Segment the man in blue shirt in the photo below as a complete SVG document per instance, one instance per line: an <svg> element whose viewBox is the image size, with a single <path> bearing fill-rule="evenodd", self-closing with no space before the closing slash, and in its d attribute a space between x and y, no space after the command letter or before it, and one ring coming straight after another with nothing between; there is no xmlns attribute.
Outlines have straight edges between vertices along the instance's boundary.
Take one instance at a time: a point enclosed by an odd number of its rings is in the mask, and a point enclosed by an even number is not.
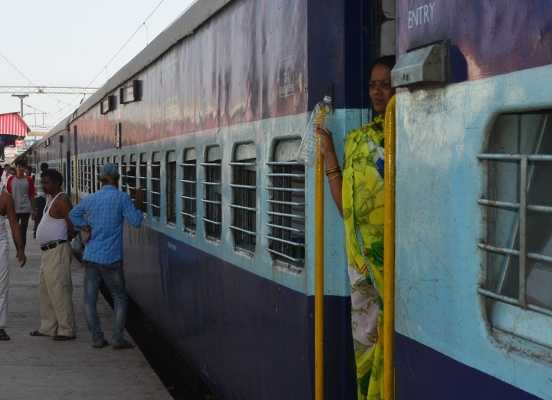
<svg viewBox="0 0 552 400"><path fill-rule="evenodd" d="M136 208L128 194L118 190L119 175L117 166L113 164L107 164L102 167L100 178L102 185L101 190L84 198L70 213L70 217L75 227L85 231L90 231L90 238L86 246L83 257L85 268L84 290L85 294L85 311L88 327L92 335L93 347L102 348L109 344L104 337L97 311L97 303L100 281L103 279L112 296L114 304L115 322L113 337L113 349L120 349L133 348L132 344L124 338L128 301L126 292L123 268L123 227L125 219L131 225L138 228L142 222L143 195L141 190L136 191Z"/></svg>

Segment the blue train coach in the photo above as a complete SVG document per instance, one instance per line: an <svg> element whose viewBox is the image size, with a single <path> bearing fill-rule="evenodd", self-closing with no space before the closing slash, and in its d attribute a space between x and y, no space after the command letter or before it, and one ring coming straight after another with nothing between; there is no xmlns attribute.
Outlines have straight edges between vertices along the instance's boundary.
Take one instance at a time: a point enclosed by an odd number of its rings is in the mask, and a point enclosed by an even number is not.
<svg viewBox="0 0 552 400"><path fill-rule="evenodd" d="M552 155L552 9L548 0L319 0L199 0L27 154L35 163L46 162L64 171L68 189L75 201L99 189L98 171L103 163L114 162L121 168L121 189L133 196L141 189L147 196L147 220L140 230L125 230L125 268L130 296L180 356L187 360L221 399L314 399L314 171L297 159L297 149L314 106L326 95L332 96L334 111L328 121L340 156L346 133L369 121L368 68L379 55L396 54L398 60L391 77L396 90L395 271L395 387L397 399L552 399L552 248L550 237L552 206L549 180ZM325 228L325 398L356 399L347 270L342 220L326 189Z"/></svg>

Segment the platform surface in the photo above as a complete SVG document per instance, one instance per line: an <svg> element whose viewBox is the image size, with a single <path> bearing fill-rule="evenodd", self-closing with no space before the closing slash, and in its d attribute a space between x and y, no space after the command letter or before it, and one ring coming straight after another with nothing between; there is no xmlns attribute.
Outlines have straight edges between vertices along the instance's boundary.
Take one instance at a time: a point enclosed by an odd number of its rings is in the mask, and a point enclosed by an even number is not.
<svg viewBox="0 0 552 400"><path fill-rule="evenodd" d="M9 314L7 332L11 337L11 341L0 342L0 400L122 400L126 399L139 400L167 400L172 398L137 347L131 350L114 350L110 347L95 349L91 347L91 339L87 331L83 308L83 269L75 259L72 266L74 291L73 296L77 325L77 340L65 342L57 342L45 337L32 337L28 334L40 325L38 286L39 278L40 250L35 240L29 235L27 242L27 265L21 269L17 267L15 259L15 249L12 244L10 255L10 277ZM108 340L111 336L112 310L100 295L98 309L103 329Z"/></svg>

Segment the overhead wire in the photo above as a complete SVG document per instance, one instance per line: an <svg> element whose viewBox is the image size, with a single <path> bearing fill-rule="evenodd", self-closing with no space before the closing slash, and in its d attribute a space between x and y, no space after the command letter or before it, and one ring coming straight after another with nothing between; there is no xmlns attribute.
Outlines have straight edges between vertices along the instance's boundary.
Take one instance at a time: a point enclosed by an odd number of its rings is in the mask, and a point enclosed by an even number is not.
<svg viewBox="0 0 552 400"><path fill-rule="evenodd" d="M146 45L150 44L149 43L149 33L147 27L147 23L153 16L158 10L166 0L160 0L157 4L138 26L136 29L109 59L107 62L94 77L85 87L89 89L108 68L113 62L122 52L130 43L140 31L144 27L147 36L146 41ZM58 116L59 115L70 107L77 107L85 101L87 95L84 95L82 99L77 103L72 104L67 106L60 110L54 115Z"/></svg>
<svg viewBox="0 0 552 400"><path fill-rule="evenodd" d="M95 83L95 82L101 75L109 66L120 54L132 40L140 31L145 26L147 31L146 25L148 21L157 11L166 0L160 0L154 8L138 26L136 29L123 44L114 54L102 68L95 76L86 87L88 88Z"/></svg>

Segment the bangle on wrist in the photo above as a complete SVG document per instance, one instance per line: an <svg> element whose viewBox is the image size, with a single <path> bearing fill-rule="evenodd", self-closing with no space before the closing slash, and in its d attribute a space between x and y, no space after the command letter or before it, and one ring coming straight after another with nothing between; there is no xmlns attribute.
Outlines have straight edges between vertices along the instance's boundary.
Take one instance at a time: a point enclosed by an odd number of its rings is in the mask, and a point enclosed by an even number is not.
<svg viewBox="0 0 552 400"><path fill-rule="evenodd" d="M332 168L326 169L326 175L329 176L334 173L340 173L340 167L338 166Z"/></svg>

